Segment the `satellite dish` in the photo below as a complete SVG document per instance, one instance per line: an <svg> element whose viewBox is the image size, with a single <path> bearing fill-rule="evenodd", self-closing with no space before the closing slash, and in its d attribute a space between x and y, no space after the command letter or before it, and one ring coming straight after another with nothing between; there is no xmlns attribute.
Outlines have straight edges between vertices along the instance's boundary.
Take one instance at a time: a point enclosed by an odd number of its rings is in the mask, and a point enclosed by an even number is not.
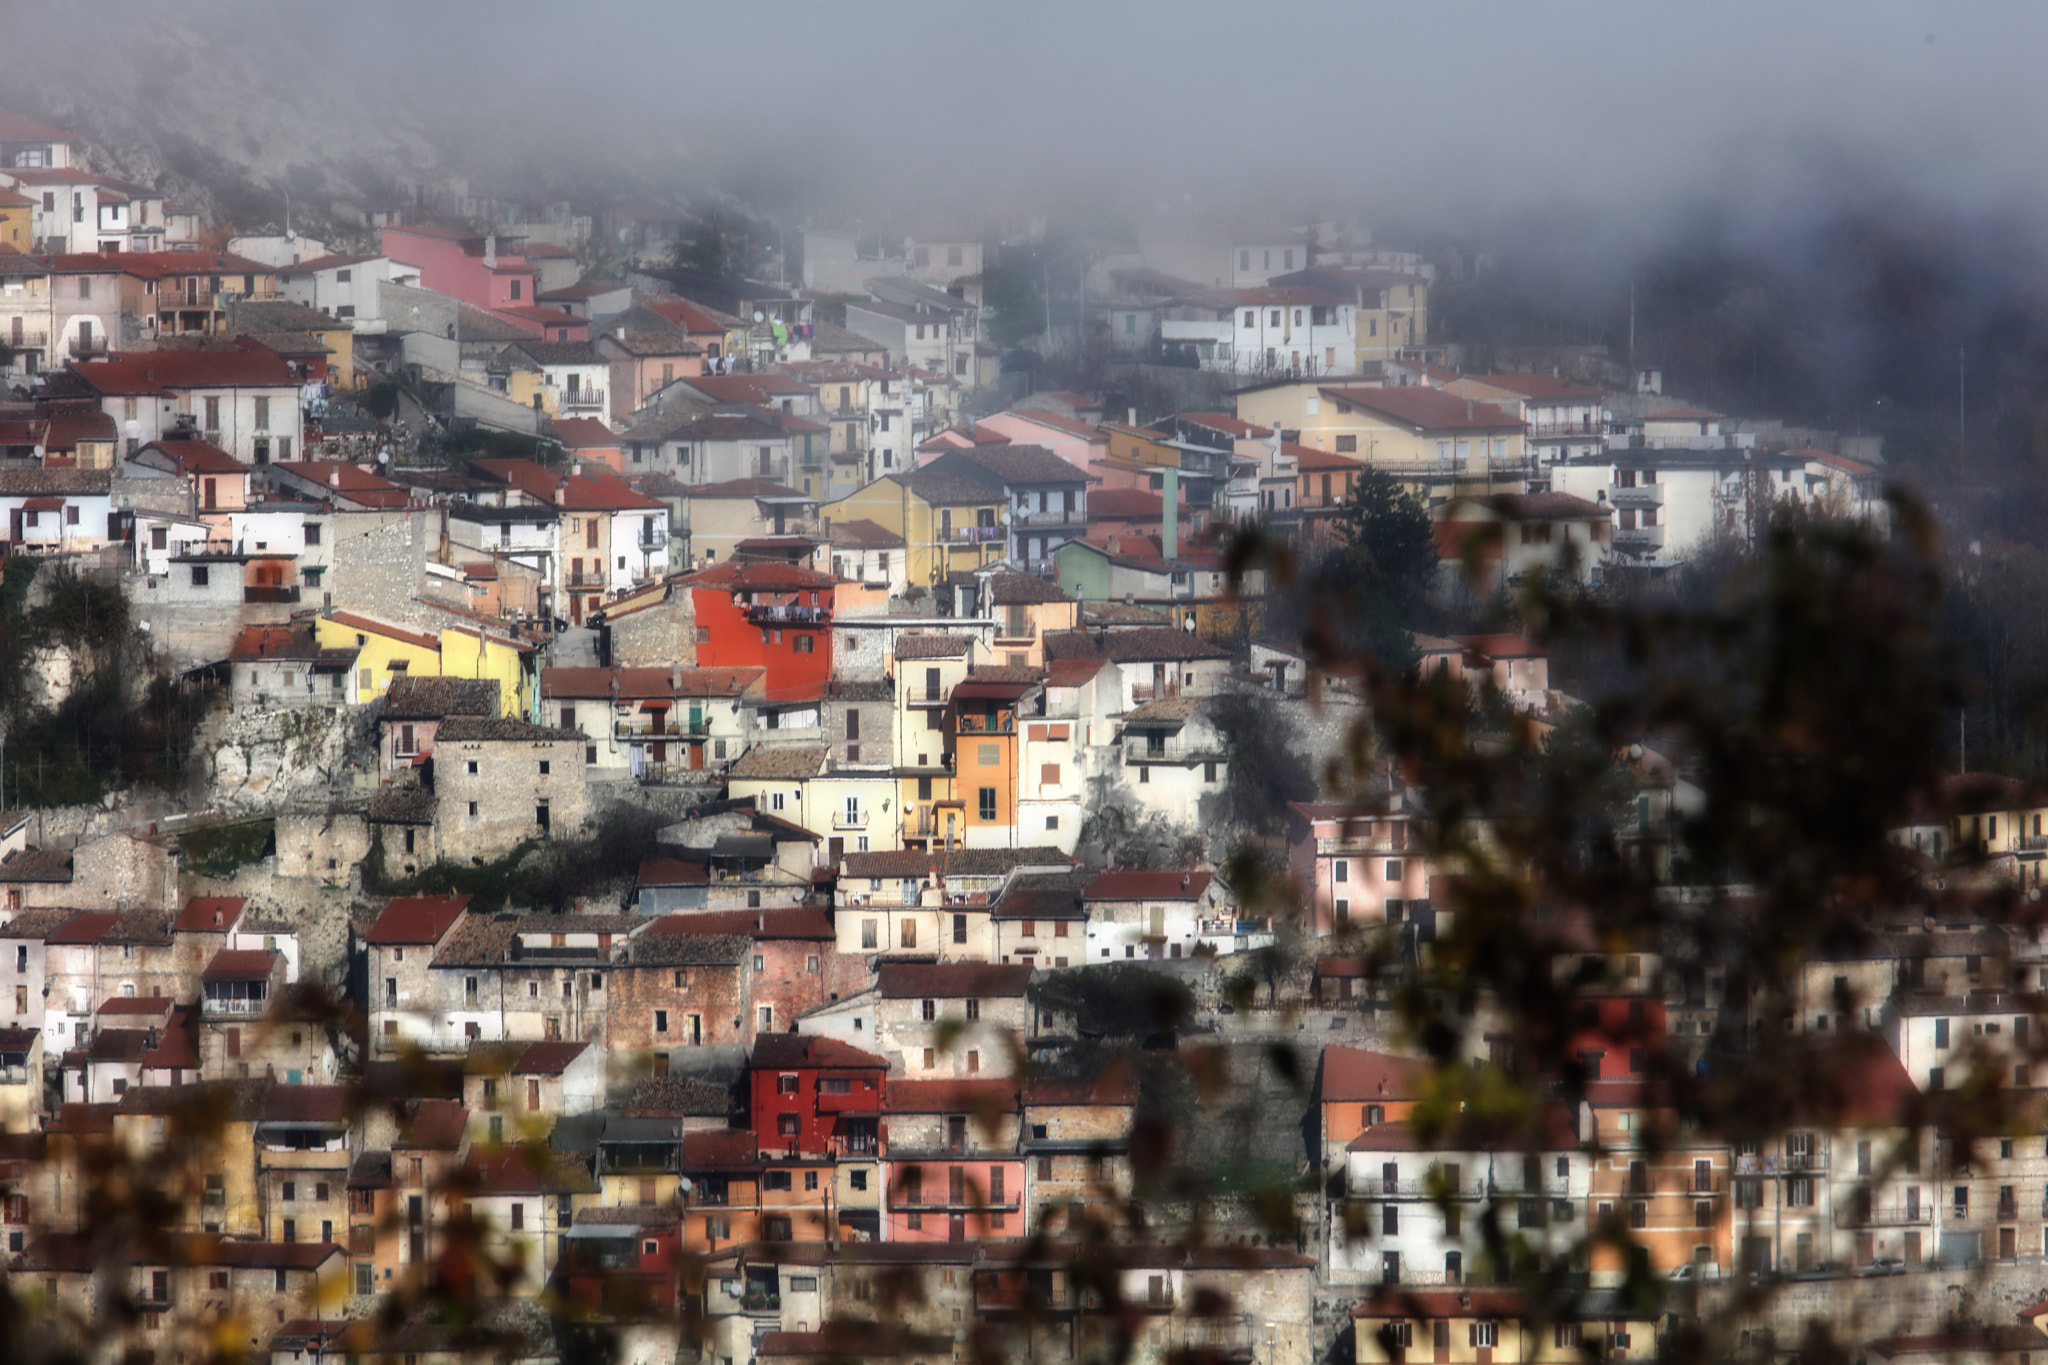
<svg viewBox="0 0 2048 1365"><path fill-rule="evenodd" d="M763 311L757 309L753 313L752 320L757 323L765 321L765 315Z"/></svg>
<svg viewBox="0 0 2048 1365"><path fill-rule="evenodd" d="M292 242L296 240L296 235L295 230L287 228L284 235L288 242Z"/></svg>

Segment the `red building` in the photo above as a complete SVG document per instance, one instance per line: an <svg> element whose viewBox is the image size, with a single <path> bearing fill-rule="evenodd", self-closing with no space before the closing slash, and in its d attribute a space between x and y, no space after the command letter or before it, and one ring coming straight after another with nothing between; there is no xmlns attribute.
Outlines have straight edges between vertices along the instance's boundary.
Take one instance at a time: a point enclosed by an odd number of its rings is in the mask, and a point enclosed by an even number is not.
<svg viewBox="0 0 2048 1365"><path fill-rule="evenodd" d="M696 662L699 667L763 667L766 671L764 682L767 707L786 706L819 699L831 674L832 619L838 578L792 564L726 562L685 576L679 581L692 590L694 614L700 637Z"/></svg>
<svg viewBox="0 0 2048 1365"><path fill-rule="evenodd" d="M1657 995L1584 996L1576 1001L1577 1018L1561 1021L1568 1039L1561 1053L1568 1066L1576 1062L1588 1082L1647 1082L1658 1055L1664 1051L1666 1034L1665 1002Z"/></svg>
<svg viewBox="0 0 2048 1365"><path fill-rule="evenodd" d="M885 1059L832 1039L806 1035L774 1034L758 1037L752 1054L749 1080L751 1121L760 1152L790 1155L826 1155L871 1154L875 1148L887 1066Z"/></svg>

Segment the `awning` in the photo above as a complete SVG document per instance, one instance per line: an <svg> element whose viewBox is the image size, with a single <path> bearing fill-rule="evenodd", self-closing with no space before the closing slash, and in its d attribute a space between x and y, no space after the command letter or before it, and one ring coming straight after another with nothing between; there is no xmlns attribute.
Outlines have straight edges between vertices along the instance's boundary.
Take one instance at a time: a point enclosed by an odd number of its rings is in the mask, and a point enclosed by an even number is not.
<svg viewBox="0 0 2048 1365"><path fill-rule="evenodd" d="M640 1226L633 1224L575 1224L566 1235L569 1239L633 1239L640 1234Z"/></svg>
<svg viewBox="0 0 2048 1365"><path fill-rule="evenodd" d="M61 510L65 504L64 499L60 498L39 497L25 500L22 506L22 510L33 511L44 511Z"/></svg>
<svg viewBox="0 0 2048 1365"><path fill-rule="evenodd" d="M1013 701L1039 685L1035 682L964 681L952 689L952 698L956 700L992 699Z"/></svg>

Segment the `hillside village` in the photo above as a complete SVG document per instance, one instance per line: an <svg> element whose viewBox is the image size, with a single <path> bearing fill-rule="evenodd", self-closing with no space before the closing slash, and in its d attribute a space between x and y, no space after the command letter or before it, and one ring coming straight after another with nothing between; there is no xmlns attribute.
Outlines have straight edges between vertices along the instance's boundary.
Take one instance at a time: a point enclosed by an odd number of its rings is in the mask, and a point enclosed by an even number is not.
<svg viewBox="0 0 2048 1365"><path fill-rule="evenodd" d="M533 213L421 171L354 213L351 241L221 234L149 188L96 172L85 142L26 117L0 113L0 541L9 592L33 607L86 588L119 599L131 653L201 712L182 789L119 784L94 802L41 801L12 735L0 771L0 1107L6 1271L15 1292L84 1323L119 1298L119 1343L142 1359L195 1359L221 1333L270 1360L568 1359L566 1324L603 1326L627 1361L797 1365L851 1357L926 1365L984 1355L1378 1365L1380 1361L1637 1358L1740 1282L1786 1280L1868 1360L2024 1363L2047 1346L2048 1164L2041 1131L1986 1138L1912 1124L1920 1100L1984 1076L2030 1091L2031 989L2048 983L2048 939L1989 914L1990 892L2039 888L2048 795L1969 773L1891 830L1928 867L1925 904L1860 956L1802 962L1799 1009L1767 1019L1716 968L1557 913L1541 925L1556 970L1593 980L1569 1029L1583 1075L1548 1078L1540 1149L1430 1116L1432 1067L1395 1026L1394 995L1449 922L1462 865L1433 835L1431 795L1385 765L1333 787L1322 767L1366 721L1365 682L1277 628L1265 569L1232 560L1239 529L1310 554L1341 548L1361 480L1388 474L1426 510L1444 589L1491 598L1543 577L1593 591L1752 540L1786 503L1888 529L1878 442L1691 407L1646 366L1594 382L1549 368L1468 374L1431 324L1432 262L1333 234L1218 229L1098 263L1090 317L1111 350L1208 381L1208 402L1164 412L1036 383L991 339L983 286L1002 236L978 226L913 232L886 250L856 231L807 234L800 282L775 283L673 266L683 210L629 204ZM1833 1050L1838 1084L1760 1138L1668 1124L1670 1075L1790 1032ZM1151 1125L1172 1089L1148 1061L1177 1042L1212 1047L1267 1100L1166 1193ZM1411 639L1420 670L1540 728L1573 713L1542 646L1498 630ZM1646 736L1626 763L1628 838L1654 857L1701 798L1683 751ZM1231 792L1284 751L1323 788L1265 813L1285 906L1240 876ZM163 1177L151 1238L110 1246L99 1182L116 1152ZM1498 1248L1510 1223L1518 1258L1583 1287L1574 1318L1532 1325ZM420 1293L458 1257L488 1290L489 1347ZM26 685L58 709L93 665L77 642L52 644ZM1186 1011L1161 1029L1104 1027L1150 981L1173 984ZM1502 1061L1517 1041L1474 1032L1470 1062ZM1970 1315L1949 1294L1963 1266L1986 1278ZM1625 1222L1645 1263L1588 1233ZM1263 750L1245 740L1245 708L1276 718Z"/></svg>

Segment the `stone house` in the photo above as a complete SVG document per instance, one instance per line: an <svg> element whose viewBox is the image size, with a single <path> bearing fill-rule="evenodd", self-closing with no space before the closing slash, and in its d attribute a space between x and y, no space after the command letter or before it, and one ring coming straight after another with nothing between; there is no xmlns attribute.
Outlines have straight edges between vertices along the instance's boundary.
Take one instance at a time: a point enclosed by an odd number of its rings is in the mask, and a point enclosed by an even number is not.
<svg viewBox="0 0 2048 1365"><path fill-rule="evenodd" d="M434 957L464 923L469 894L395 898L387 904L365 935L372 1053L394 1053L402 1049L447 1050L436 1047L438 993L431 987Z"/></svg>
<svg viewBox="0 0 2048 1365"><path fill-rule="evenodd" d="M1223 890L1208 872L1197 870L1137 871L1108 871L1093 879L1082 896L1087 910L1086 962L1137 959L1171 959L1191 957L1202 943L1234 943L1235 915L1223 903ZM1218 932L1218 926L1227 920L1230 932Z"/></svg>
<svg viewBox="0 0 2048 1365"><path fill-rule="evenodd" d="M338 706L346 702L346 688L359 651L355 648L322 646L309 621L283 625L246 625L236 638L226 658L230 705L237 707L266 707L274 705Z"/></svg>
<svg viewBox="0 0 2048 1365"><path fill-rule="evenodd" d="M692 912L669 917L670 932L698 934L729 934L745 936L752 944L752 975L748 993L756 1038L786 1032L801 1013L829 1000L835 975L834 950L835 929L827 912L814 906Z"/></svg>
<svg viewBox="0 0 2048 1365"><path fill-rule="evenodd" d="M436 798L436 836L441 857L494 859L505 855L526 840L576 834L585 824L588 812L583 739L574 732L537 725L515 718L452 716L438 723L433 785Z"/></svg>
<svg viewBox="0 0 2048 1365"><path fill-rule="evenodd" d="M347 1223L347 1183L351 1160L351 1086L279 1084L268 1086L254 1133L258 1194L265 1239L282 1243L312 1242L340 1246Z"/></svg>
<svg viewBox="0 0 2048 1365"><path fill-rule="evenodd" d="M472 1144L493 1146L544 1141L560 1119L594 1112L602 1105L606 1081L606 1050L581 1041L472 1042L465 1056L463 1094Z"/></svg>
<svg viewBox="0 0 2048 1365"><path fill-rule="evenodd" d="M877 987L817 1008L799 1019L799 1031L823 1035L888 1057L892 1075L912 1079L1006 1077L1014 1074L1019 1060L1014 1047L1030 1030L1030 1008L1026 993L1030 967L964 962L942 964L895 962L879 966Z"/></svg>
<svg viewBox="0 0 2048 1365"><path fill-rule="evenodd" d="M440 724L450 717L489 718L501 714L497 680L406 676L394 679L385 694L378 714L379 774L387 778L402 767L416 766L431 761Z"/></svg>
<svg viewBox="0 0 2048 1365"><path fill-rule="evenodd" d="M883 1099L882 1171L886 1202L886 1241L909 1242L1022 1235L1025 1231L1025 1164L1019 1152L1020 1086L1015 1079L895 1080L886 1083Z"/></svg>
<svg viewBox="0 0 2048 1365"><path fill-rule="evenodd" d="M350 1290L368 1295L388 1286L412 1264L425 1262L434 1252L435 1231L445 1222L444 1190L466 1141L467 1113L458 1099L408 1099L395 1105L397 1123L387 1146L361 1151L352 1162L348 1177L348 1245L352 1269Z"/></svg>
<svg viewBox="0 0 2048 1365"><path fill-rule="evenodd" d="M1030 1230L1040 1236L1080 1236L1090 1219L1113 1227L1119 1208L1129 1199L1132 1186L1128 1153L1137 1096L1136 1083L1127 1076L1108 1074L1083 1081L1038 1076L1027 1081L1023 1093L1019 1148L1025 1163L1024 1207Z"/></svg>
<svg viewBox="0 0 2048 1365"><path fill-rule="evenodd" d="M615 1051L658 1052L663 1066L675 1049L726 1043L751 1044L757 1028L751 996L755 953L750 939L734 932L698 931L694 919L707 917L666 917L652 921L628 942L610 974L609 1011L610 1045Z"/></svg>
<svg viewBox="0 0 2048 1365"><path fill-rule="evenodd" d="M650 924L644 916L520 916L507 914L485 919L471 917L437 949L424 986L432 1014L429 1051L458 1052L478 1042L587 1041L599 1048L608 1047L608 985L618 945Z"/></svg>

